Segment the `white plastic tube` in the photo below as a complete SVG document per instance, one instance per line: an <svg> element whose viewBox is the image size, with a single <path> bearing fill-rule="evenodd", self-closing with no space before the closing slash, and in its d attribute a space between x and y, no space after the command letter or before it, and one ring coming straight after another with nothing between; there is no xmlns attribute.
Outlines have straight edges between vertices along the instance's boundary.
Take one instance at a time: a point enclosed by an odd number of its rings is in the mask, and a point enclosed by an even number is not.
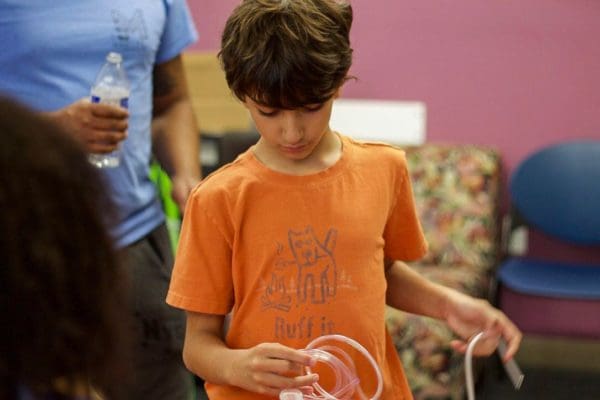
<svg viewBox="0 0 600 400"><path fill-rule="evenodd" d="M381 372L376 362L366 348L356 341L343 335L325 335L317 338L308 344L305 350L319 362L327 364L333 372L335 377L335 384L329 393L323 388L317 382L313 384L314 393L303 395L298 389L289 389L283 390L280 394L280 400L299 400L303 399L312 400L343 400L350 399L357 391L361 399L367 400L378 400L383 390L383 380ZM369 398L363 393L352 358L342 349L329 343L337 341L349 345L361 353L369 361L375 372L378 382L377 388L373 396ZM307 374L311 373L310 367L305 368Z"/></svg>
<svg viewBox="0 0 600 400"><path fill-rule="evenodd" d="M473 350L478 341L483 337L484 332L480 332L472 337L469 341L465 355L465 377L467 393L467 400L475 400L474 381L472 366L472 356ZM524 376L515 360L512 359L503 364L505 370L516 390L520 389ZM506 350L506 342L501 338L498 348L498 352L501 358L503 356Z"/></svg>
<svg viewBox="0 0 600 400"><path fill-rule="evenodd" d="M473 337L469 341L465 355L465 378L466 382L467 396L468 400L475 400L474 384L474 380L472 368L472 353L474 348L477 343L483 336L484 332L480 332Z"/></svg>

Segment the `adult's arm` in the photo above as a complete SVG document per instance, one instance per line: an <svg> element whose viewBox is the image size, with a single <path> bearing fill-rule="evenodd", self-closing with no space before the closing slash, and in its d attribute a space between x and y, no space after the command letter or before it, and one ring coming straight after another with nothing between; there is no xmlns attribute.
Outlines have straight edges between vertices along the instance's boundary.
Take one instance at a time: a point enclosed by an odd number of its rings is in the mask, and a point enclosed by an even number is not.
<svg viewBox="0 0 600 400"><path fill-rule="evenodd" d="M187 88L187 84L181 56L180 55L166 62L156 65L153 72L153 121L152 128L154 153L159 162L171 178L173 187L173 198L183 212L188 195L201 178L199 155L200 142L199 137L199 132Z"/></svg>

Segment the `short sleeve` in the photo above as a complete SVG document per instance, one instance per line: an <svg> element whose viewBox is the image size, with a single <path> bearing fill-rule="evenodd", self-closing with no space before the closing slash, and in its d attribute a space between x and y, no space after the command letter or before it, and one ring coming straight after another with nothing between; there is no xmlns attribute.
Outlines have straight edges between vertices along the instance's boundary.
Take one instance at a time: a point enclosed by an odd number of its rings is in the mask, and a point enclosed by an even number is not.
<svg viewBox="0 0 600 400"><path fill-rule="evenodd" d="M160 46L156 56L156 63L160 64L173 58L179 54L188 46L196 41L198 36L191 13L185 0L164 0L166 13L166 22Z"/></svg>
<svg viewBox="0 0 600 400"><path fill-rule="evenodd" d="M185 212L169 290L167 297L167 303L175 307L190 311L223 315L229 312L233 302L233 288L231 268L231 242L226 239L225 234L220 228L222 224L213 217L209 216L203 203L203 199L196 191L189 200Z"/></svg>
<svg viewBox="0 0 600 400"><path fill-rule="evenodd" d="M396 260L409 261L417 260L423 257L427 251L427 244L418 216L415 204L412 186L406 160L405 154L402 150L396 161L395 172L395 192L394 190L395 200L384 231L385 247L386 257Z"/></svg>

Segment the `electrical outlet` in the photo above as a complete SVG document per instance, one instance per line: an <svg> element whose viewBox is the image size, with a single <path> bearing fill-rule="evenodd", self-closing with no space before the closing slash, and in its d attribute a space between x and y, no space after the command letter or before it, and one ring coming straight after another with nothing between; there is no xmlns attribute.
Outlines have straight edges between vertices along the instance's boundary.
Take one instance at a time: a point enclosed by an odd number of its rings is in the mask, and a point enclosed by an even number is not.
<svg viewBox="0 0 600 400"><path fill-rule="evenodd" d="M510 236L508 246L508 253L514 256L522 256L526 254L528 250L528 235L529 231L527 227L522 226L513 230Z"/></svg>

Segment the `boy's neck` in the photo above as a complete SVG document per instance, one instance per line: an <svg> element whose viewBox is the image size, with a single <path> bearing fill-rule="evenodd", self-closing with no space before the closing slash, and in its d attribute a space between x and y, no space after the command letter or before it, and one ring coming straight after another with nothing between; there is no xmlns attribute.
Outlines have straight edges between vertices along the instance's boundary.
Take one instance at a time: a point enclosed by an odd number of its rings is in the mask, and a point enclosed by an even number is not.
<svg viewBox="0 0 600 400"><path fill-rule="evenodd" d="M324 134L319 143L308 157L300 160L296 160L284 157L275 150L269 147L260 139L254 147L254 154L257 159L268 168L281 173L292 175L308 175L317 173L327 169L336 163L340 158L342 154L342 141L338 134L328 129L328 132Z"/></svg>

